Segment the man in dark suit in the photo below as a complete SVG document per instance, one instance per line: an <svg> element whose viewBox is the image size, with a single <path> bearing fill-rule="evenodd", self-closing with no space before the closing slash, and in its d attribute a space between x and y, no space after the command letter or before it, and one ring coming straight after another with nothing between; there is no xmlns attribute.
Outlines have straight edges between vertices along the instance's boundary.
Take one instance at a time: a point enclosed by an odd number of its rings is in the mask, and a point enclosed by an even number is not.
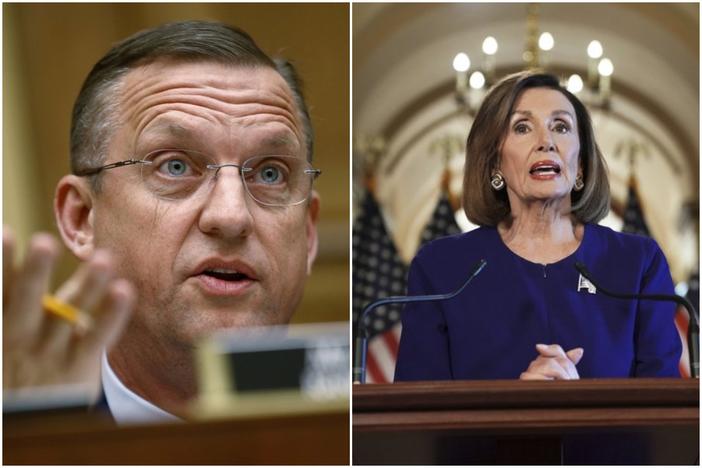
<svg viewBox="0 0 702 468"><path fill-rule="evenodd" d="M84 263L75 274L42 306L58 251L58 243L46 233L33 236L23 265L13 266L15 242L9 229L4 230L4 388L57 383L93 383L94 394L99 396L99 370L106 401L118 422L169 420L184 415L184 405L197 394L192 349L199 339L220 328L287 323L295 311L317 251L317 218L320 200L311 184L319 172L312 168L313 132L297 76L290 63L270 59L244 31L217 23L182 21L143 31L114 46L91 70L75 103L71 132L71 173L60 180L55 193L55 214L64 245Z"/></svg>

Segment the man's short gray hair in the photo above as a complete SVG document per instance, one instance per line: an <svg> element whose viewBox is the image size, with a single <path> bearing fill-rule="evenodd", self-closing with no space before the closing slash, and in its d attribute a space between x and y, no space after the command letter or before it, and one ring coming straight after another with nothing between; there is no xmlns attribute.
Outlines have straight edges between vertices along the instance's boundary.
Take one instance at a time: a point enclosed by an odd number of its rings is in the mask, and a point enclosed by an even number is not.
<svg viewBox="0 0 702 468"><path fill-rule="evenodd" d="M302 91L302 82L292 64L284 59L273 59L264 53L247 33L237 28L216 22L186 21L168 24L140 32L115 45L93 68L84 82L73 108L70 138L71 170L74 174L80 170L101 165L106 157L111 136L120 123L118 112L119 105L118 98L124 76L133 68L160 58L179 58L189 60L209 60L230 65L270 67L278 71L291 89L303 127L308 160L312 161L314 135L310 117Z"/></svg>

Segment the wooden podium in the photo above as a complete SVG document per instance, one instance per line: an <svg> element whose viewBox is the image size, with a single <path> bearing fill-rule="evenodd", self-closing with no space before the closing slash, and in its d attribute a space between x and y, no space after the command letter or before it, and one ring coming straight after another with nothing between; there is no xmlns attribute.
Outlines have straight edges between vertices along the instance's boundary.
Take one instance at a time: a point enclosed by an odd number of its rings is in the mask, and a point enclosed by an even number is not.
<svg viewBox="0 0 702 468"><path fill-rule="evenodd" d="M349 461L349 411L324 413L214 420L199 422L123 427L117 427L107 414L69 411L55 411L30 414L3 415L3 464L157 464L178 465L185 464L268 465L283 464L287 465L300 464L346 465Z"/></svg>
<svg viewBox="0 0 702 468"><path fill-rule="evenodd" d="M573 381L484 381L420 382L374 385L353 385L353 464L360 464L699 464L699 381L691 379L590 379Z"/></svg>

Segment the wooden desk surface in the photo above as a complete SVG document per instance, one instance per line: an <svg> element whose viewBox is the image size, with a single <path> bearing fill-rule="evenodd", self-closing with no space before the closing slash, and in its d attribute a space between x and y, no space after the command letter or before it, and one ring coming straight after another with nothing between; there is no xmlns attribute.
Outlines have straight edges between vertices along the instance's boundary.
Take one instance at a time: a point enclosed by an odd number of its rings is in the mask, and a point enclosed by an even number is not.
<svg viewBox="0 0 702 468"><path fill-rule="evenodd" d="M691 464L698 456L699 430L699 381L690 379L584 379L576 381L520 381L510 380L431 382L409 382L386 385L353 385L353 464L480 464Z"/></svg>
<svg viewBox="0 0 702 468"><path fill-rule="evenodd" d="M3 430L3 464L278 464L348 464L350 459L349 446L349 414L345 412L277 417L266 417L161 425L116 427L105 414L68 412L4 415Z"/></svg>
<svg viewBox="0 0 702 468"><path fill-rule="evenodd" d="M353 386L353 426L355 431L451 429L472 430L547 432L551 430L561 431L568 429L657 426L668 425L697 426L699 421L699 381L694 379L586 379L574 381L520 381L510 380L431 382L407 382L392 384Z"/></svg>

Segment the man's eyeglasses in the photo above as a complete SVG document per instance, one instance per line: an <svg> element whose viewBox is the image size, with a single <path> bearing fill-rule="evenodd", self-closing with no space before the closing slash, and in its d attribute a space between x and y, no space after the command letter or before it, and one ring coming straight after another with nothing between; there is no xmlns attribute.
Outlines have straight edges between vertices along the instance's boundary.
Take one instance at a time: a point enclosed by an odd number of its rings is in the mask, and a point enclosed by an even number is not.
<svg viewBox="0 0 702 468"><path fill-rule="evenodd" d="M130 159L75 172L79 176L90 176L109 169L136 164L140 166L141 179L147 189L157 197L172 200L185 199L197 194L209 193L220 170L225 167L233 167L237 168L247 192L255 201L266 206L288 206L301 204L309 198L314 179L321 174L321 170L315 169L304 159L290 156L257 156L248 159L241 164L216 164L210 156L195 151L180 149L161 149L149 153L142 159Z"/></svg>

